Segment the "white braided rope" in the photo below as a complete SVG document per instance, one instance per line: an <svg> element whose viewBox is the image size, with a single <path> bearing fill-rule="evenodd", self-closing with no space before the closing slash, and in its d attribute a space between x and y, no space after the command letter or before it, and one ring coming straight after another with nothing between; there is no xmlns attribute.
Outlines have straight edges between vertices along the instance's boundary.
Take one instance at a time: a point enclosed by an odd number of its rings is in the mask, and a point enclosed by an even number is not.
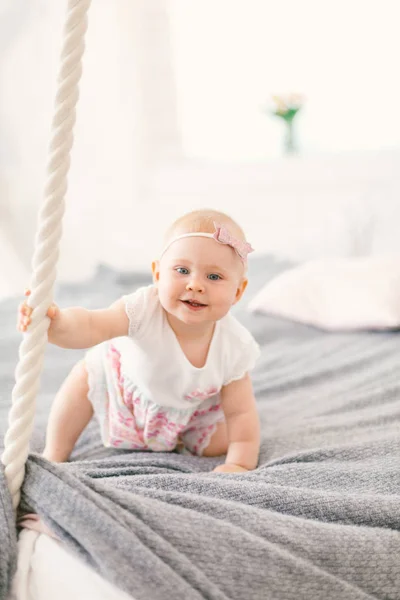
<svg viewBox="0 0 400 600"><path fill-rule="evenodd" d="M29 443L33 427L37 393L39 389L44 355L48 337L47 333L50 321L46 314L53 300L53 286L56 276L56 266L58 258L67 186L67 176L70 164L70 152L73 142L73 129L75 122L75 109L79 95L78 86L82 70L81 61L84 50L84 38L87 27L87 12L92 0L68 0L67 13L61 57L61 62L52 128L47 169L47 176L42 207L40 211L35 250L32 263L33 275L28 303L33 308L32 321L19 348L19 361L15 373L16 381L12 394L12 405L9 415L9 427L4 440L5 450L1 458L15 509L19 505L21 487L25 473L25 465L29 451Z"/></svg>

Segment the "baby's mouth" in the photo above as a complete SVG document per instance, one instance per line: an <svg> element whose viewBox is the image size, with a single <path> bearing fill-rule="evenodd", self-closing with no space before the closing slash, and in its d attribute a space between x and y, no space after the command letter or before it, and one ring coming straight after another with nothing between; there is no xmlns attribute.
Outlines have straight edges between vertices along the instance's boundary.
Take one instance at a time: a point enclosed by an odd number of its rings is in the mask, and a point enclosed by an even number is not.
<svg viewBox="0 0 400 600"><path fill-rule="evenodd" d="M207 306L208 305L192 300L188 299L190 300L182 300L182 302L191 306L195 308L199 308Z"/></svg>

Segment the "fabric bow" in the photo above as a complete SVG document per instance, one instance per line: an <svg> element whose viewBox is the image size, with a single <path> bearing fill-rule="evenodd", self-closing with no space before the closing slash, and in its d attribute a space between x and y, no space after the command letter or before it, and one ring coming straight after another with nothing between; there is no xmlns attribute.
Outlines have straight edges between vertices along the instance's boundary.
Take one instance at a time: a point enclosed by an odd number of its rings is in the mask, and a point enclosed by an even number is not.
<svg viewBox="0 0 400 600"><path fill-rule="evenodd" d="M212 237L220 243L228 245L232 247L243 261L247 261L247 255L254 251L254 250L249 243L238 239L231 235L228 229L214 222L214 225L216 230Z"/></svg>

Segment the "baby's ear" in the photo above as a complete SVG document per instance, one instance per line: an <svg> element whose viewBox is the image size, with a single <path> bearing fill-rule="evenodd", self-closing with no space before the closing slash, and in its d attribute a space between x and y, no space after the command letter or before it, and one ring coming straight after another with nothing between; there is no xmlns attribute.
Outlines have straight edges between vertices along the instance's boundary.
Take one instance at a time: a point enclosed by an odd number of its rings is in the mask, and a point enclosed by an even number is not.
<svg viewBox="0 0 400 600"><path fill-rule="evenodd" d="M159 261L153 261L152 263L152 267L153 281L155 285L159 280Z"/></svg>
<svg viewBox="0 0 400 600"><path fill-rule="evenodd" d="M247 286L248 282L248 280L246 279L242 279L237 289L235 298L234 303L235 304L240 300Z"/></svg>

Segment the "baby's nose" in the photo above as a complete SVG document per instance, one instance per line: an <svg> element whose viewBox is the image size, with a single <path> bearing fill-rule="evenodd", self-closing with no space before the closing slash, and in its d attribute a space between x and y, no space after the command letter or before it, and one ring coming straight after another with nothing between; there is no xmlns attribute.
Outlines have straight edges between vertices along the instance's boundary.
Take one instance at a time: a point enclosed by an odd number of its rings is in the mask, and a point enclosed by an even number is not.
<svg viewBox="0 0 400 600"><path fill-rule="evenodd" d="M204 291L204 285L199 281L195 279L191 279L193 280L189 281L186 287L187 291L193 291L199 293L203 293Z"/></svg>

